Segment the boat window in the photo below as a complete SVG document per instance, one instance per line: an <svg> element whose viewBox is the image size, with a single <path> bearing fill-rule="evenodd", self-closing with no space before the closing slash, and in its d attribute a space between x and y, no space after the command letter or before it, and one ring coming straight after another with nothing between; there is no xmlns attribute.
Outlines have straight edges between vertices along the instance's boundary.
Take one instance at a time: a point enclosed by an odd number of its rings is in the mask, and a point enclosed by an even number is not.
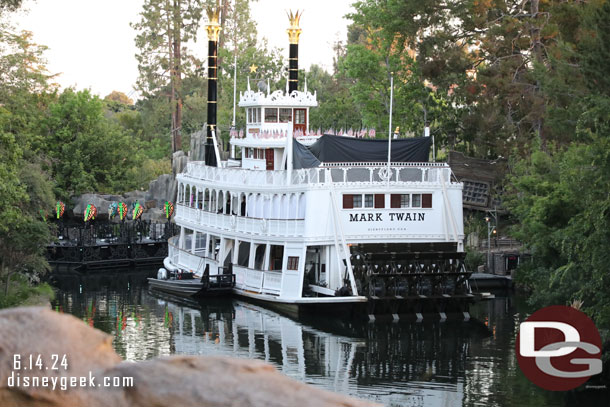
<svg viewBox="0 0 610 407"><path fill-rule="evenodd" d="M422 208L432 208L432 194L422 194Z"/></svg>
<svg viewBox="0 0 610 407"><path fill-rule="evenodd" d="M344 194L343 197L343 209L352 209L353 207L353 195L349 194Z"/></svg>
<svg viewBox="0 0 610 407"><path fill-rule="evenodd" d="M297 256L288 256L287 263L287 270L298 270L299 261L299 257Z"/></svg>
<svg viewBox="0 0 610 407"><path fill-rule="evenodd" d="M282 270L282 264L284 251L284 247L279 245L271 245L270 249L270 253L269 270L280 271Z"/></svg>
<svg viewBox="0 0 610 407"><path fill-rule="evenodd" d="M408 194L391 194L391 208L409 208L410 206L410 195Z"/></svg>
<svg viewBox="0 0 610 407"><path fill-rule="evenodd" d="M248 108L246 111L247 115L247 123L251 123L253 122L252 113L252 108Z"/></svg>
<svg viewBox="0 0 610 407"><path fill-rule="evenodd" d="M421 206L421 194L412 194L412 207L415 208L420 208Z"/></svg>
<svg viewBox="0 0 610 407"><path fill-rule="evenodd" d="M365 198L364 202L365 204L365 208L373 208L374 206L374 195L372 194L365 194Z"/></svg>
<svg viewBox="0 0 610 407"><path fill-rule="evenodd" d="M279 111L279 118L281 123L286 123L291 121L292 119L292 109L290 108L280 108Z"/></svg>
<svg viewBox="0 0 610 407"><path fill-rule="evenodd" d="M356 208L361 208L362 206L362 195L353 195L353 207Z"/></svg>
<svg viewBox="0 0 610 407"><path fill-rule="evenodd" d="M305 109L295 109L295 124L305 124Z"/></svg>
<svg viewBox="0 0 610 407"><path fill-rule="evenodd" d="M277 123L278 121L278 109L276 108L265 108L265 122L270 123Z"/></svg>
<svg viewBox="0 0 610 407"><path fill-rule="evenodd" d="M259 106L258 108L254 108L255 117L254 118L254 122L256 123L260 123L261 121L261 109Z"/></svg>
<svg viewBox="0 0 610 407"><path fill-rule="evenodd" d="M385 208L385 195L383 194L375 194L375 208Z"/></svg>

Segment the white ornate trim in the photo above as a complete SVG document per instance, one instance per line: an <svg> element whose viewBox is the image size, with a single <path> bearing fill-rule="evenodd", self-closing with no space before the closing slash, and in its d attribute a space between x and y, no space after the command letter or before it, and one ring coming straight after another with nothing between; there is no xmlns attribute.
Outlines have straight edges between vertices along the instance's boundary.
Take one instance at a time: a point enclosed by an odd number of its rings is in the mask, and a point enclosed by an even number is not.
<svg viewBox="0 0 610 407"><path fill-rule="evenodd" d="M260 106L280 106L303 107L314 107L318 105L317 98L317 93L312 94L308 92L294 90L289 96L285 91L277 90L270 94L266 94L259 91L248 90L240 93L239 107Z"/></svg>

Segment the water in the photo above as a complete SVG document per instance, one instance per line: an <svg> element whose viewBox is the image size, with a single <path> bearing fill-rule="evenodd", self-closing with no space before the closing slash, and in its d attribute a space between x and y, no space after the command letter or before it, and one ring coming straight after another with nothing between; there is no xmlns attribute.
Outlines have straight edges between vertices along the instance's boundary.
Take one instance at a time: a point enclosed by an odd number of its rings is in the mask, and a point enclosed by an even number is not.
<svg viewBox="0 0 610 407"><path fill-rule="evenodd" d="M475 306L471 313L478 320L467 323L441 322L410 323L406 322L358 323L319 316L296 320L239 299L216 299L197 303L168 298L149 291L145 283L146 274L136 273L84 277L66 276L56 279L58 290L54 306L59 311L73 314L87 323L112 335L115 350L125 359L135 361L173 354L204 355L219 355L263 360L273 365L281 372L295 379L332 391L378 402L388 406L548 406L579 405L567 397L570 393L554 393L539 389L525 378L519 370L514 351L516 328L525 315L524 303L515 297L503 297Z"/></svg>

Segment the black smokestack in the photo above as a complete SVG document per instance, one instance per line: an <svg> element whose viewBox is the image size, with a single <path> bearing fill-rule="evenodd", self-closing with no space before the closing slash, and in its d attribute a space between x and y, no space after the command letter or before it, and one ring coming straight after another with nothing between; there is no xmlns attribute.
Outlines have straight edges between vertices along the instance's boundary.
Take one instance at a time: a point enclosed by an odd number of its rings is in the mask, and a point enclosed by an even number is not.
<svg viewBox="0 0 610 407"><path fill-rule="evenodd" d="M290 44L289 49L289 94L298 89L298 47L299 37L302 31L299 26L299 24L302 13L297 10L293 15L292 10L288 15L290 22L290 26L287 32L289 36L289 40Z"/></svg>
<svg viewBox="0 0 610 407"><path fill-rule="evenodd" d="M213 133L216 129L217 119L217 94L218 68L217 64L218 44L219 33L221 28L218 22L219 10L215 10L208 8L208 14L209 22L207 26L208 38L208 89L206 142L204 159L207 166L218 166L213 141Z"/></svg>
<svg viewBox="0 0 610 407"><path fill-rule="evenodd" d="M296 44L290 44L289 49L289 94L298 88L298 43Z"/></svg>

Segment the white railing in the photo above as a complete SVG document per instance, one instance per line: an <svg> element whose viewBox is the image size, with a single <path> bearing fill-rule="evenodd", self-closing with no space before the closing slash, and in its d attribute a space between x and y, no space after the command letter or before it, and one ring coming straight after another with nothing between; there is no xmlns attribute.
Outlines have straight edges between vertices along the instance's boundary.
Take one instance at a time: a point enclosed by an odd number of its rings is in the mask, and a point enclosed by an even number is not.
<svg viewBox="0 0 610 407"><path fill-rule="evenodd" d="M264 274L263 281L262 290L264 293L273 294L279 295L281 289L282 273L277 271L266 271L262 273Z"/></svg>
<svg viewBox="0 0 610 407"><path fill-rule="evenodd" d="M276 295L280 295L282 275L281 271L262 271L239 266L234 266L233 271L236 276L236 287L242 289L252 291L258 293L262 293Z"/></svg>
<svg viewBox="0 0 610 407"><path fill-rule="evenodd" d="M215 265L218 263L211 259L205 258L205 251L199 250L194 254L187 250L178 247L178 242L179 236L174 236L168 240L168 255L172 263L173 264L181 269L191 271L200 274L203 272L206 262Z"/></svg>
<svg viewBox="0 0 610 407"><path fill-rule="evenodd" d="M246 234L266 236L302 236L304 232L304 220L300 219L263 219L213 213L179 204L176 207L176 220L189 222L196 225L203 225L226 231L238 231Z"/></svg>
<svg viewBox="0 0 610 407"><path fill-rule="evenodd" d="M388 167L382 163L325 163L323 167L293 170L289 184L286 170L268 171L237 168L223 168L206 166L203 162L188 162L185 173L179 175L183 182L188 183L190 179L208 181L231 185L251 185L275 187L280 187L290 185L302 185L323 184L329 181L329 175L333 183L341 185L348 183L383 183L388 182ZM452 173L450 167L444 163L395 163L390 167L389 176L389 184L404 183L438 183L441 179L440 173L444 172L443 180L452 180Z"/></svg>

